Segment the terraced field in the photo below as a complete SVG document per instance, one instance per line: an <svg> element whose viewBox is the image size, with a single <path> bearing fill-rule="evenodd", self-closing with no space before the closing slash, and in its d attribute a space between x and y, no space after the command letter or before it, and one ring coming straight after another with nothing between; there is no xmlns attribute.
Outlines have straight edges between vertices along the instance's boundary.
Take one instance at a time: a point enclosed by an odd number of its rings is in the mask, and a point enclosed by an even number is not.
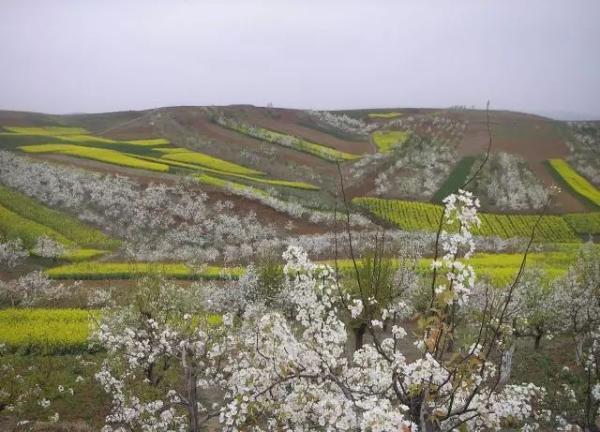
<svg viewBox="0 0 600 432"><path fill-rule="evenodd" d="M549 165L553 170L575 194L596 207L600 207L600 191L593 185L576 171L565 161L561 159L552 159L548 161Z"/></svg>
<svg viewBox="0 0 600 432"><path fill-rule="evenodd" d="M409 133L404 131L376 131L371 135L374 143L378 148L382 152L388 152L396 146L402 145L409 137Z"/></svg>
<svg viewBox="0 0 600 432"><path fill-rule="evenodd" d="M267 129L249 125L229 119L218 117L214 119L219 125L235 131L241 134L249 136L260 140L290 148L302 152L310 154L330 162L356 160L362 156L337 150L331 147L309 141L299 137L282 133Z"/></svg>
<svg viewBox="0 0 600 432"><path fill-rule="evenodd" d="M197 270L182 263L152 263L138 262L134 263L122 262L80 262L82 263L69 264L51 268L47 270L48 277L55 279L72 279L91 280L114 279L132 279L150 275L160 275L176 279L191 280L234 279L238 278L244 271L241 267L226 268L214 266L205 266Z"/></svg>
<svg viewBox="0 0 600 432"><path fill-rule="evenodd" d="M74 261L89 259L100 255L119 246L120 242L105 235L99 230L89 226L66 214L44 206L33 199L6 187L0 185L0 233L9 239L22 239L26 248L33 248L40 236L47 236L62 244L67 250L63 258Z"/></svg>
<svg viewBox="0 0 600 432"><path fill-rule="evenodd" d="M26 309L18 309L11 308L0 310L0 344L4 344L7 351L22 354L57 354L78 353L88 351L88 339L90 331L90 319L98 314L94 311L79 309L46 309L42 308Z"/></svg>
<svg viewBox="0 0 600 432"><path fill-rule="evenodd" d="M517 215L480 213L481 227L475 230L477 234L487 236L495 236L503 238L521 237L526 238L530 236L531 232L539 217L541 218L535 238L540 241L557 242L576 242L580 240L577 234L561 216L547 215L540 216L534 215ZM408 231L437 231L439 223L443 210L442 206L433 204L418 202L398 200L389 200L374 198L355 198L352 203L366 210L379 219Z"/></svg>
<svg viewBox="0 0 600 432"><path fill-rule="evenodd" d="M32 145L19 147L26 153L50 153L61 154L89 159L132 168L146 169L151 171L164 172L169 171L169 166L165 164L142 160L115 150L82 146L67 144L44 144L40 145Z"/></svg>
<svg viewBox="0 0 600 432"><path fill-rule="evenodd" d="M161 172L170 172L174 170L183 170L185 174L193 171L207 173L202 175L203 183L207 184L214 173L216 180L210 185L229 188L231 184L235 184L235 178L259 185L317 191L318 187L305 182L301 182L266 178L263 172L199 152L183 148L169 146L169 140L156 138L133 140L117 140L91 135L83 128L42 127L36 128L4 127L11 132L4 132L4 138L16 139L17 143L29 137L37 140L45 138L60 142L17 145L19 149L27 153L39 153L62 154L132 168ZM222 177L226 178L226 182L221 181Z"/></svg>
<svg viewBox="0 0 600 432"><path fill-rule="evenodd" d="M471 171L471 169L475 161L475 157L468 156L461 159L456 165L450 174L439 189L432 198L433 202L441 203L444 198L452 193L455 193L467 180Z"/></svg>

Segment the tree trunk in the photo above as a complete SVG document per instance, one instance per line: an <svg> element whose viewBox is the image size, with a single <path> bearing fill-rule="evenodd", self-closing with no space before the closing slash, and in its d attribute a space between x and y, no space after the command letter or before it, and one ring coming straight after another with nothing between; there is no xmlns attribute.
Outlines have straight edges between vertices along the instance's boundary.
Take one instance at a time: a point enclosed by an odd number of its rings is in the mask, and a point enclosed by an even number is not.
<svg viewBox="0 0 600 432"><path fill-rule="evenodd" d="M507 383L510 378L512 370L512 365L515 349L515 342L513 341L510 345L507 350L503 351L501 360L499 385L503 386Z"/></svg>
<svg viewBox="0 0 600 432"><path fill-rule="evenodd" d="M534 345L534 349L537 351L539 350L541 342L543 335L542 333L537 333L535 337Z"/></svg>
<svg viewBox="0 0 600 432"><path fill-rule="evenodd" d="M193 371L193 366L188 364L185 348L182 357L182 364L187 396L187 406L189 422L189 432L199 432L199 426L197 392L196 374Z"/></svg>
<svg viewBox="0 0 600 432"><path fill-rule="evenodd" d="M575 336L576 348L575 346L576 361L577 365L581 366L583 362L583 345L584 339L581 335L577 335Z"/></svg>
<svg viewBox="0 0 600 432"><path fill-rule="evenodd" d="M355 351L359 350L363 346L364 336L367 328L366 324L363 323L358 327L353 328L355 339Z"/></svg>

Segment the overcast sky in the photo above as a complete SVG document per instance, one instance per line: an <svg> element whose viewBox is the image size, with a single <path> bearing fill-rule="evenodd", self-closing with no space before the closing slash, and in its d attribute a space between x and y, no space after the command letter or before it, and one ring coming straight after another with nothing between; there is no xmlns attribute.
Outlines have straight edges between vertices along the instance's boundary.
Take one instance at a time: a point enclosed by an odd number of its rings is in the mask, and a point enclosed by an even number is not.
<svg viewBox="0 0 600 432"><path fill-rule="evenodd" d="M493 107L530 111L562 111L600 118L600 0L429 0L400 1L255 0L0 0L0 108L60 113L109 111L175 105L247 104L326 109L344 108L472 105L483 106L489 98Z"/></svg>

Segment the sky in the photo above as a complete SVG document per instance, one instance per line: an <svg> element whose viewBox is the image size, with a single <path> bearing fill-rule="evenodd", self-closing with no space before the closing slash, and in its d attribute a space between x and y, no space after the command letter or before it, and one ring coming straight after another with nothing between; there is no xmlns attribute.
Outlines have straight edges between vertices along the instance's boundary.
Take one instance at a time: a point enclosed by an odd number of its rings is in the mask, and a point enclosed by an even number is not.
<svg viewBox="0 0 600 432"><path fill-rule="evenodd" d="M100 112L182 105L272 104L277 107L336 109L379 107L444 107L456 105L483 107L488 99L494 108L600 119L600 0L360 0L260 0L0 0L0 108L55 113Z"/></svg>

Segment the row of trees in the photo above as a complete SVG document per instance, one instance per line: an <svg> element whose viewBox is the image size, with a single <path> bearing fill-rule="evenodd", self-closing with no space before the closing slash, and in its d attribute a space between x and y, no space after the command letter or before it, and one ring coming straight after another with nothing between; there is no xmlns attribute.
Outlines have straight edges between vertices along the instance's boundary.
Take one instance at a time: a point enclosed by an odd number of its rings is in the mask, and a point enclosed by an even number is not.
<svg viewBox="0 0 600 432"><path fill-rule="evenodd" d="M342 269L312 263L301 249L291 246L283 255L285 264L281 269L270 260L251 268L230 291L204 291L199 285L186 290L166 282L146 283L131 305L108 308L97 326L94 339L111 354L96 377L114 401L105 430L199 430L217 416L224 430L323 430L406 431L499 430L505 428L533 430L544 424L565 432L575 427L596 432L600 393L598 345L600 260L596 249L588 245L565 277L552 288L535 274L524 277L526 257L514 283L500 292L477 281L475 271L467 262L475 247L470 229L478 224L478 201L464 191L446 198L445 224L459 223L460 231L451 235L440 229L438 254L432 262L432 278L425 286L415 273L415 260L405 256L396 267L382 235L375 238L370 252L352 263L349 277L341 278ZM530 336L539 342L540 334L574 338L577 360L561 392L549 392L531 383L516 384L509 381L515 338ZM209 315L210 310L222 313L222 322ZM349 247L353 249L352 234L348 229Z"/></svg>

